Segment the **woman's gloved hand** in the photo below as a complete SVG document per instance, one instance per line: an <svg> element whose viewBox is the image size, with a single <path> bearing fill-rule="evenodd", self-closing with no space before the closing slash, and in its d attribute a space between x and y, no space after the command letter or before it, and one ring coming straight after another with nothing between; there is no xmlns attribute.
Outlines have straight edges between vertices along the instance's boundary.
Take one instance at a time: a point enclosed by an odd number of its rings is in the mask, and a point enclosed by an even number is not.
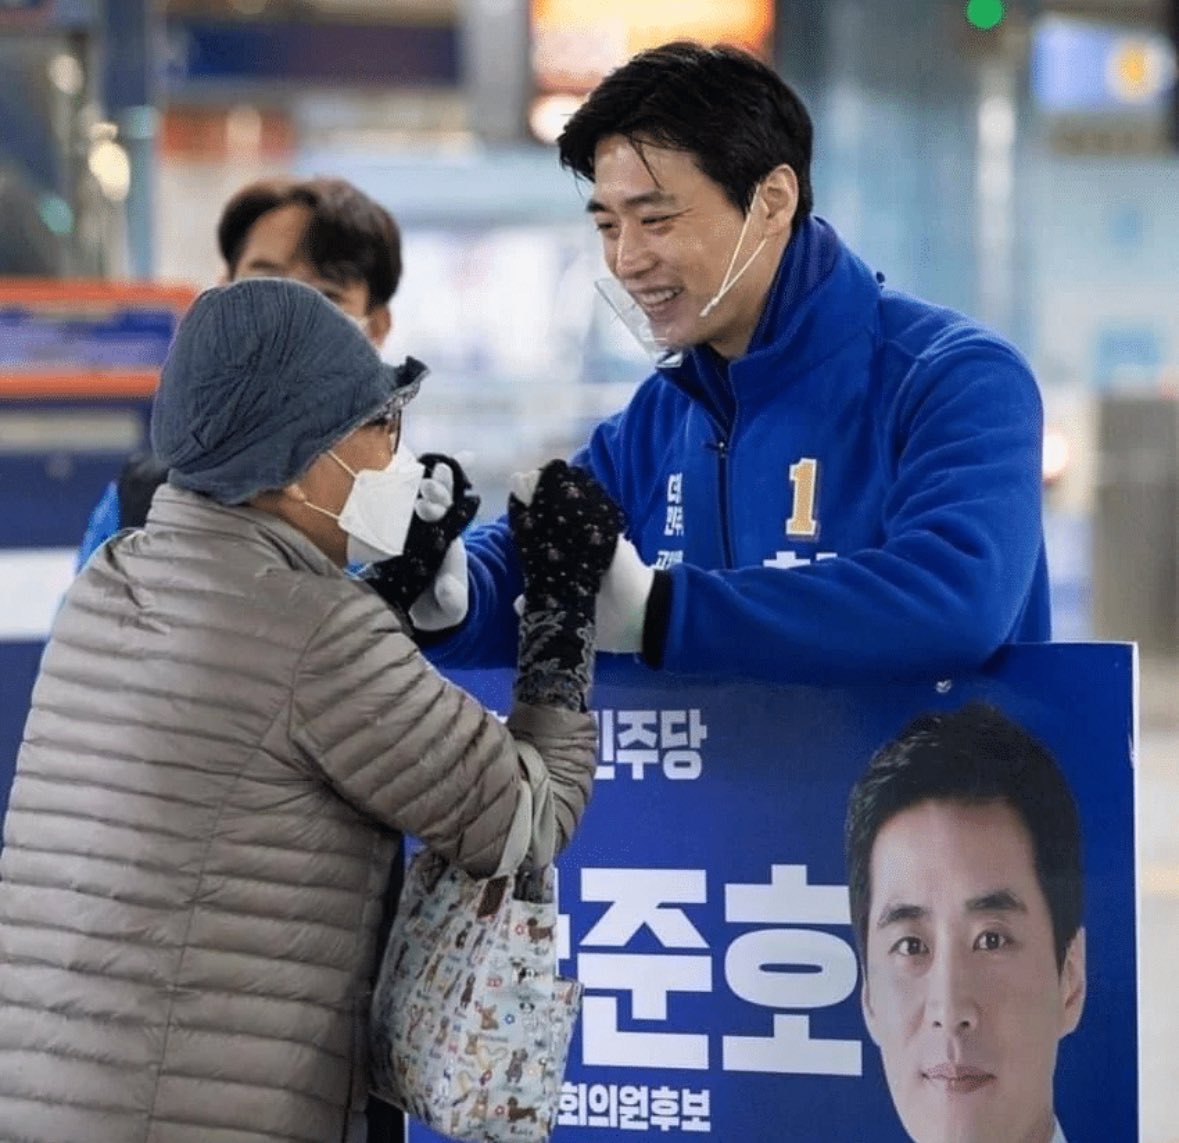
<svg viewBox="0 0 1179 1143"><path fill-rule="evenodd" d="M477 512L481 499L473 493L470 481L457 461L441 454L428 453L417 458L425 469L402 555L371 565L362 576L385 600L407 614L416 634L441 632L459 625L466 616L468 597L465 550L460 537Z"/></svg>
<svg viewBox="0 0 1179 1143"><path fill-rule="evenodd" d="M508 506L509 525L523 571L524 589L515 695L518 701L584 710L592 673L595 601L602 579L612 560L623 524L622 514L599 483L587 472L554 459L536 472L514 478Z"/></svg>

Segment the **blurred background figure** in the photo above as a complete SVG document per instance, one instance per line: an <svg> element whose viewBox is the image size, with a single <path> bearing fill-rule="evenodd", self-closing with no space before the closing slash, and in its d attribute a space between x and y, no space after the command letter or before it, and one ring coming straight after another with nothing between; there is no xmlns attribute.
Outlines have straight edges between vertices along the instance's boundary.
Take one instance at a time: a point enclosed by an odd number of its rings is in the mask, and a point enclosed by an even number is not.
<svg viewBox="0 0 1179 1143"><path fill-rule="evenodd" d="M22 170L9 163L0 164L0 216L6 221L0 232L0 276L19 275L54 276L60 271L60 252L57 239L38 212L35 195Z"/></svg>
<svg viewBox="0 0 1179 1143"><path fill-rule="evenodd" d="M740 43L767 61L798 90L816 120L815 197L844 239L898 288L978 317L1029 357L1046 405L1045 527L1056 639L1137 639L1142 650L1142 937L1144 984L1142 1143L1179 1140L1179 1107L1161 1037L1178 1010L1166 977L1167 958L1179 955L1179 845L1166 813L1179 787L1179 329L1177 0L559 0L9 0L0 7L0 192L18 197L0 213L1 274L0 319L0 653L0 761L13 759L36 662L90 512L129 454L143 447L146 401L174 320L139 293L82 305L78 279L206 287L224 272L213 230L215 212L241 187L262 178L342 177L398 219L407 274L383 354L427 360L432 382L415 407L413 447L475 456L466 464L489 518L503 508L509 472L576 449L594 422L623 406L646 371L641 350L592 290L602 268L596 238L584 217L588 192L558 166L553 144L567 117L609 70L642 49L675 37ZM75 284L58 295L33 291L31 276Z"/></svg>

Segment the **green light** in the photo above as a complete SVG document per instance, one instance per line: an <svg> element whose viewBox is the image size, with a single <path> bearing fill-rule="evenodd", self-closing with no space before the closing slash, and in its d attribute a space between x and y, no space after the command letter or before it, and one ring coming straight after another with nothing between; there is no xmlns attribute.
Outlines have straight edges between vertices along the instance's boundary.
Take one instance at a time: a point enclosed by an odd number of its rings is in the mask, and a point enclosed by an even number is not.
<svg viewBox="0 0 1179 1143"><path fill-rule="evenodd" d="M1002 0L969 0L966 9L967 20L974 26L983 30L989 30L995 27L1003 20L1005 13L1004 5Z"/></svg>

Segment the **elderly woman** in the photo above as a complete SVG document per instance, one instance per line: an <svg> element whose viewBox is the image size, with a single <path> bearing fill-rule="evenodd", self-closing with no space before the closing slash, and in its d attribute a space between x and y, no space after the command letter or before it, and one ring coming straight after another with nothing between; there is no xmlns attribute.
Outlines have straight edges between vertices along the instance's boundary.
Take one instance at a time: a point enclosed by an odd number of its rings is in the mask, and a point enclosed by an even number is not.
<svg viewBox="0 0 1179 1143"><path fill-rule="evenodd" d="M362 1137L367 1075L364 1043L384 891L401 833L412 833L477 876L513 866L528 849L541 862L569 839L590 794L596 734L585 704L592 666L593 599L618 538L618 513L592 479L555 461L542 470L529 503L513 502L512 518L526 581L514 705L505 723L430 668L411 639L405 616L343 570L352 557L381 558L385 598L414 599L435 572L429 557L453 540L456 511L421 513L420 470L396 451L401 408L419 385L418 369L384 365L358 328L314 290L295 282L260 278L206 291L183 320L161 378L152 416L152 448L170 470L142 530L121 533L96 554L68 592L44 656L17 768L0 855L0 1138L53 1143L334 1141Z"/></svg>

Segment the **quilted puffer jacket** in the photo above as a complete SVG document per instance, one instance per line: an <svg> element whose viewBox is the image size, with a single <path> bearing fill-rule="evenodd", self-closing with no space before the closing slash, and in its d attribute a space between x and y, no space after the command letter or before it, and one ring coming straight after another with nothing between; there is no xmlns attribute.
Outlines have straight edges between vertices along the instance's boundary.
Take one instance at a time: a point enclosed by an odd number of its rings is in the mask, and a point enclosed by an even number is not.
<svg viewBox="0 0 1179 1143"><path fill-rule="evenodd" d="M490 874L518 838L525 805L552 816L536 828L563 843L585 807L594 765L595 733L590 715L517 705L505 723L429 667L392 612L366 587L346 577L300 533L269 515L165 487L156 497L146 530L123 534L98 553L68 592L44 657L20 754L0 853L0 1140L28 1143L331 1143L355 1136L367 1092L366 1029L382 900L400 831L416 835L478 876Z"/></svg>

